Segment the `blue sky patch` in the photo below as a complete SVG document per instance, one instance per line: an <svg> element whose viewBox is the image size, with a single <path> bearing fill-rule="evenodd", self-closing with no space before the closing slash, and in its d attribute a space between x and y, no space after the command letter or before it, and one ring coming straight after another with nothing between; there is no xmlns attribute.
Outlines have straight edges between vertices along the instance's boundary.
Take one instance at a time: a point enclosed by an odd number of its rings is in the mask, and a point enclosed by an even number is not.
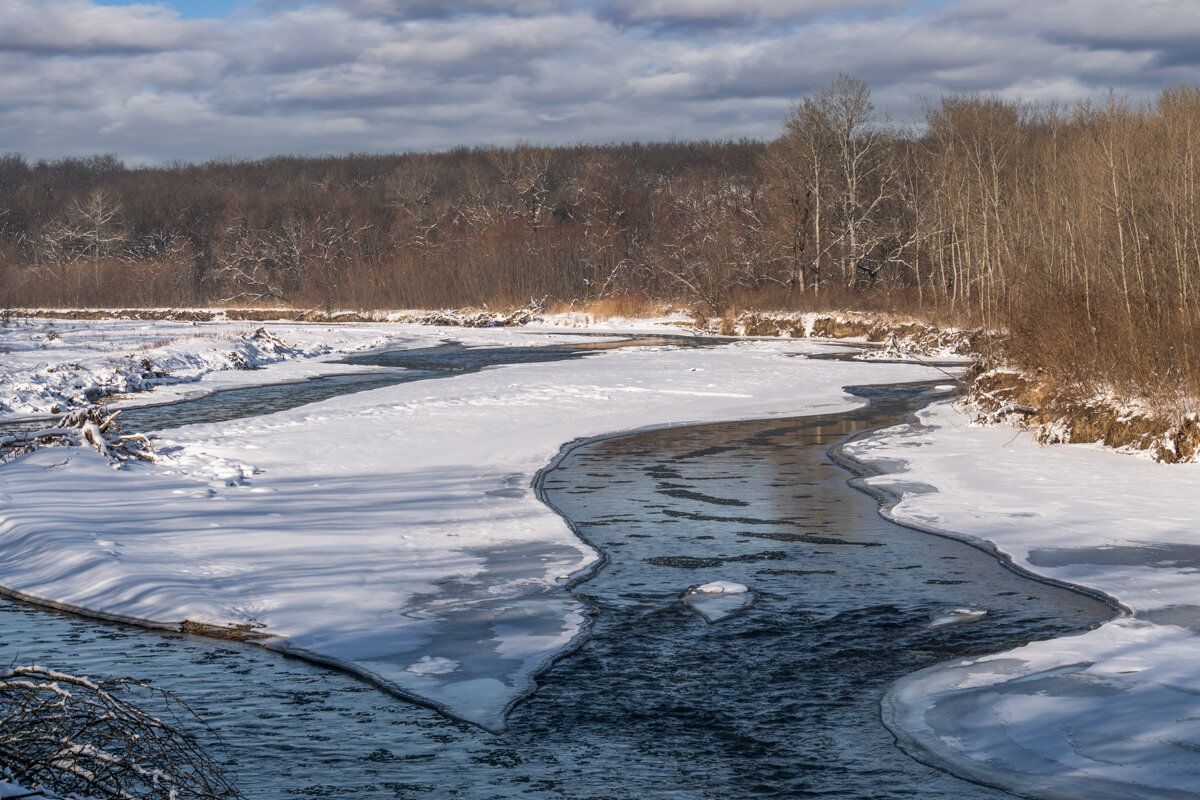
<svg viewBox="0 0 1200 800"><path fill-rule="evenodd" d="M250 5L246 0L148 0L140 5L153 5L162 6L174 9L183 19L223 19L231 15L235 10ZM95 4L109 6L127 6L140 4L121 0L100 0Z"/></svg>

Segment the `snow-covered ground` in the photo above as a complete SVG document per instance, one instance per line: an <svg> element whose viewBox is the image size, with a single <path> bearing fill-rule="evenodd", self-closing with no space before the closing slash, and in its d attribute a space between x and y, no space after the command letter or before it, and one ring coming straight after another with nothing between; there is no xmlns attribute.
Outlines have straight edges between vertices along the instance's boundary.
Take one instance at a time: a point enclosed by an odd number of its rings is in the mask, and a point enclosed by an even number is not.
<svg viewBox="0 0 1200 800"><path fill-rule="evenodd" d="M935 372L916 365L847 363L794 357L827 349L817 342L776 340L739 343L716 349L640 348L600 351L582 360L518 365L372 390L262 417L175 429L166 434L160 461L116 472L96 453L47 448L0 467L0 584L25 596L97 613L169 625L187 621L243 627L273 636L262 643L349 668L488 728L501 728L506 708L530 690L533 674L586 630L586 609L560 585L597 558L530 490L535 475L572 439L652 426L844 410L859 404L841 386L931 378ZM442 329L398 324L356 336L333 329L355 345L387 335L396 346L421 347L449 337L476 346L549 342L549 335L515 330ZM303 329L269 326L283 339L304 340Z"/></svg>
<svg viewBox="0 0 1200 800"><path fill-rule="evenodd" d="M846 446L846 453L885 471L867 482L901 496L889 514L899 521L992 544L1029 572L1104 592L1132 612L1083 635L1030 644L1010 651L930 668L896 683L885 702L885 719L909 749L956 772L1039 797L1106 798L1170 798L1200 796L1200 470L1200 465L1163 465L1087 445L1043 447L1008 428L975 426L946 403L920 413L921 427L901 426Z"/></svg>
<svg viewBox="0 0 1200 800"><path fill-rule="evenodd" d="M351 366L329 363L330 358L404 338L396 325L340 325L281 322L220 322L202 323L165 321L16 319L0 327L0 419L53 414L100 397L156 389L155 402L163 402L196 390L195 383L204 379L207 390L304 378L350 370ZM261 326L272 336L254 336Z"/></svg>

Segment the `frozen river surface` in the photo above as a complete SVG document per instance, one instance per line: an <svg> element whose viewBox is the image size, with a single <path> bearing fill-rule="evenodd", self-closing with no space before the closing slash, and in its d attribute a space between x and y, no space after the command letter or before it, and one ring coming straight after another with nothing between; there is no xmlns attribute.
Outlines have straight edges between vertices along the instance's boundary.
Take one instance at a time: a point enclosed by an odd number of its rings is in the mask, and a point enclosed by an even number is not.
<svg viewBox="0 0 1200 800"><path fill-rule="evenodd" d="M907 758L879 722L879 701L890 682L927 665L1092 628L1112 613L1087 597L1019 576L972 546L890 524L878 516L875 500L846 486L849 475L829 459L825 449L859 430L889 424L929 398L927 388L867 390L872 407L838 414L651 431L571 448L541 479L542 495L608 562L574 589L589 610L591 633L580 647L539 675L537 692L509 713L507 730L496 735L390 696L347 675L249 646L104 624L8 604L0 612L5 657L92 674L134 675L173 690L194 707L225 740L230 765L250 798L320 797L623 798L857 797L988 798L1009 796L959 780ZM710 623L683 601L689 589L718 580L748 589L721 620ZM490 554L492 570L504 570L505 552ZM514 568L524 556L518 547L507 554Z"/></svg>

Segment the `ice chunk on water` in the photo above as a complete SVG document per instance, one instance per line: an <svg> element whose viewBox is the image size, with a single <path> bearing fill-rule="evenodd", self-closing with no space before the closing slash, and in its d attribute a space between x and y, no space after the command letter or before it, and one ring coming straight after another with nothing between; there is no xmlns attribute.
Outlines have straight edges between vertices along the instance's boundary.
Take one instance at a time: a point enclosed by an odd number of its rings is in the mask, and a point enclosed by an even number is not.
<svg viewBox="0 0 1200 800"><path fill-rule="evenodd" d="M407 671L419 676L430 675L441 675L450 673L455 671L460 667L460 663L451 659L426 655L406 668Z"/></svg>
<svg viewBox="0 0 1200 800"><path fill-rule="evenodd" d="M707 594L746 594L749 590L745 585L729 581L723 581L710 582L694 588L692 591L696 593Z"/></svg>
<svg viewBox="0 0 1200 800"><path fill-rule="evenodd" d="M730 581L718 580L688 589L682 597L682 602L689 608L710 623L718 622L754 604L757 598L757 594L744 585Z"/></svg>
<svg viewBox="0 0 1200 800"><path fill-rule="evenodd" d="M930 615L930 629L975 622L985 617L988 613L987 609L972 607L958 607L945 609Z"/></svg>

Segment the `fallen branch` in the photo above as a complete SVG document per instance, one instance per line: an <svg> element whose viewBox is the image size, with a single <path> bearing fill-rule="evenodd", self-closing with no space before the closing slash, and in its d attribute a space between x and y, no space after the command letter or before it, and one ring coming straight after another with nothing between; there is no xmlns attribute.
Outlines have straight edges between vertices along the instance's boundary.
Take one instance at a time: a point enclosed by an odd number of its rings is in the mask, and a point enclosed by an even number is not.
<svg viewBox="0 0 1200 800"><path fill-rule="evenodd" d="M9 456L23 455L46 446L61 446L90 447L104 456L118 469L128 460L137 459L154 462L157 458L150 438L142 434L121 435L113 423L121 412L108 413L106 407L94 405L66 413L53 427L0 437L0 453Z"/></svg>
<svg viewBox="0 0 1200 800"><path fill-rule="evenodd" d="M1018 413L1030 416L1038 413L1039 409L1030 406L1017 403L1009 403L995 410L992 415L996 417L1002 417L1011 413Z"/></svg>
<svg viewBox="0 0 1200 800"><path fill-rule="evenodd" d="M259 327L253 333L249 334L244 337L247 341L253 341L264 342L270 345L277 351L288 351L293 349L288 345L279 337L267 331L265 327Z"/></svg>
<svg viewBox="0 0 1200 800"><path fill-rule="evenodd" d="M35 666L0 669L0 760L13 780L28 788L44 788L61 795L76 794L95 798L183 800L214 800L241 796L217 763L183 727L183 723L204 725L188 707L171 693L128 679L93 680ZM152 715L145 707L153 707L159 716Z"/></svg>
<svg viewBox="0 0 1200 800"><path fill-rule="evenodd" d="M543 301L531 300L530 306L509 313L480 310L463 309L451 311L435 311L415 317L412 321L426 325L479 328L523 326L531 322L544 308Z"/></svg>

